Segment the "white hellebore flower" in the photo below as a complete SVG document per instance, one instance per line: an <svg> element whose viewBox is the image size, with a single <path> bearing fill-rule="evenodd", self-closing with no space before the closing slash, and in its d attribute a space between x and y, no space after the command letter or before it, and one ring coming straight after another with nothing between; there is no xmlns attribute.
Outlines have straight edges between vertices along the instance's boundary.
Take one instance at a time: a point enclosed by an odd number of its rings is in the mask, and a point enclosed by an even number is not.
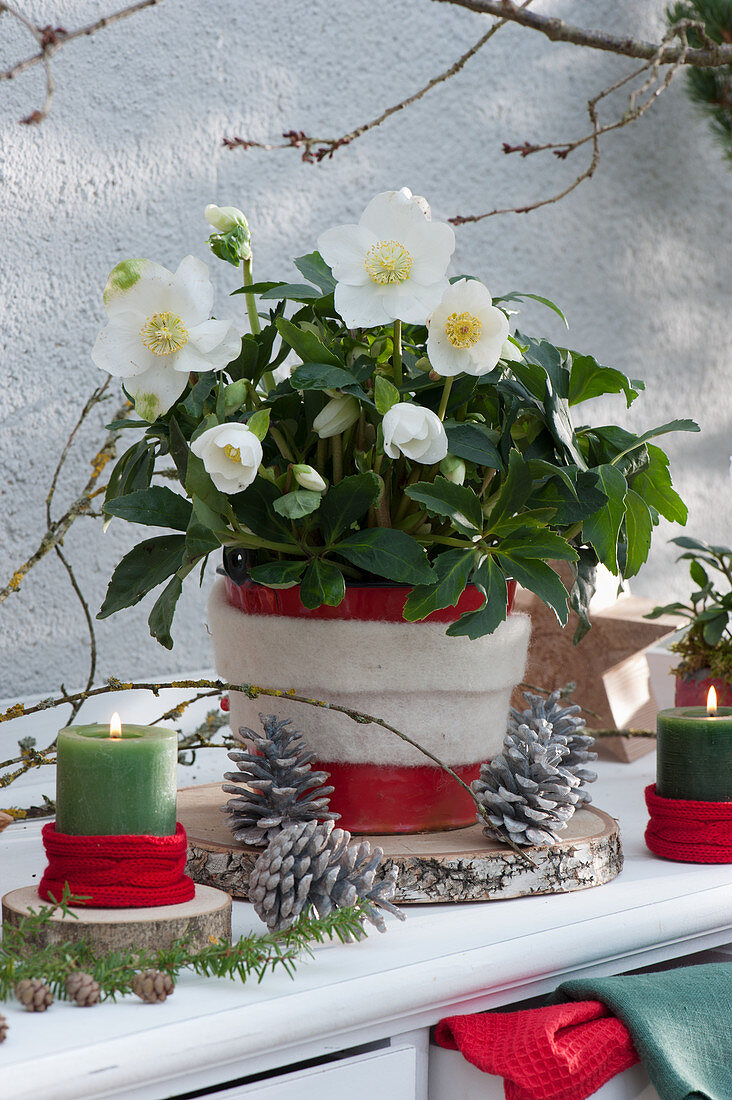
<svg viewBox="0 0 732 1100"><path fill-rule="evenodd" d="M493 305L490 293L483 284L475 280L462 279L450 286L428 321L429 333L427 344L427 353L435 373L448 377L463 373L475 376L486 374L497 365L509 332L508 320L503 312Z"/></svg>
<svg viewBox="0 0 732 1100"><path fill-rule="evenodd" d="M217 489L224 493L235 494L247 488L255 480L263 455L261 442L255 434L242 423L218 424L206 430L191 443L191 451L202 460L205 468Z"/></svg>
<svg viewBox="0 0 732 1100"><path fill-rule="evenodd" d="M397 319L410 323L423 324L440 299L447 286L446 271L455 246L454 231L445 223L430 220L425 212L426 202L420 197L415 198L407 188L378 194L367 206L358 223L339 226L326 231L318 238L318 249L336 278L335 307L348 327L371 327L392 322Z"/></svg>
<svg viewBox="0 0 732 1100"><path fill-rule="evenodd" d="M318 472L312 466L305 464L297 464L292 466L292 472L298 485L307 490L320 493L324 492L327 488L327 483Z"/></svg>
<svg viewBox="0 0 732 1100"><path fill-rule="evenodd" d="M210 204L205 207L204 215L209 224L220 233L225 233L230 231L238 225L242 226L244 229L248 229L248 224L245 216L242 211L234 207L220 207L214 204Z"/></svg>
<svg viewBox="0 0 732 1100"><path fill-rule="evenodd" d="M340 394L331 398L314 420L313 427L320 439L326 439L341 433L355 423L359 416L360 410L357 399L350 395L344 395Z"/></svg>
<svg viewBox="0 0 732 1100"><path fill-rule="evenodd" d="M448 442L444 427L438 416L429 409L412 403L397 403L388 410L382 421L385 453L392 459L398 458L400 454L416 462L427 465L442 461L447 454Z"/></svg>
<svg viewBox="0 0 732 1100"><path fill-rule="evenodd" d="M145 259L125 260L112 269L102 296L109 322L98 336L92 352L93 361L100 368L122 378L124 386L134 401L136 410L144 420L151 422L171 408L185 388L190 373L222 369L235 357L241 346L240 338L230 321L210 319L214 294L205 263L189 255L180 264L174 274L158 264Z"/></svg>

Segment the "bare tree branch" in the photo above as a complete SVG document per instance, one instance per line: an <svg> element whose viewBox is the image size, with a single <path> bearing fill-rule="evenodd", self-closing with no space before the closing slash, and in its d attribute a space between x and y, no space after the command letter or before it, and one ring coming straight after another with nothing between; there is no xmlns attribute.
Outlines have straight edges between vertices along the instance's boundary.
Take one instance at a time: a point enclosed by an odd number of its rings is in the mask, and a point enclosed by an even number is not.
<svg viewBox="0 0 732 1100"><path fill-rule="evenodd" d="M107 463L116 456L116 442L120 432L110 432L100 450L91 461L92 473L81 493L61 517L49 524L36 549L14 572L0 592L0 605L13 593L18 591L25 576L48 552L61 543L72 524L79 516L88 514L93 497L100 491L96 484ZM47 500L47 508L49 508L56 482L57 476L68 452L68 441L58 465ZM122 419L128 415L131 406L127 403L115 414L115 419ZM106 382L95 392L94 405L99 401L106 387ZM91 407L89 403L72 432L71 439Z"/></svg>
<svg viewBox="0 0 732 1100"><path fill-rule="evenodd" d="M59 477L77 433L92 409L101 402L108 387L112 376L108 374L106 378L87 400L66 442L54 472L45 504L47 526L50 530L53 525L51 507ZM96 671L97 651L95 627L88 603L77 580L73 567L57 543L53 548L67 573L74 592L81 606L86 621L90 642L90 656L89 671L86 686L87 690L92 687ZM66 726L72 723L83 703L79 702L73 705Z"/></svg>
<svg viewBox="0 0 732 1100"><path fill-rule="evenodd" d="M587 108L592 126L591 132L581 138L571 141L534 144L527 142L514 146L504 143L503 150L506 154L519 153L524 157L540 151L552 150L559 159L564 159L571 153L588 142L592 142L592 155L587 167L566 187L549 197L521 206L499 208L477 215L457 215L449 219L452 224L459 225L477 222L496 215L510 213L527 213L547 205L557 203L594 175L600 160L599 136L628 125L641 117L667 88L684 63L687 32L692 25L697 29L697 25L685 20L669 29L658 49L656 57L639 69L615 82L588 101ZM645 72L649 74L643 84L630 94L627 109L619 120L603 125L599 124L598 103ZM661 79L660 70L667 39L681 37L682 49L678 58L666 71Z"/></svg>
<svg viewBox="0 0 732 1100"><path fill-rule="evenodd" d="M302 160L311 163L318 163L325 159L331 159L338 148L348 145L384 122L393 115L415 103L435 87L455 76L465 65L493 36L508 21L504 18L494 23L483 36L447 69L432 79L417 91L398 103L386 109L374 119L359 126L338 138L317 138L309 136L301 131L290 130L284 133L285 142L272 144L250 141L239 137L224 138L222 144L230 150L237 149L259 148L269 152L276 149L294 148L303 149ZM532 0L524 0L522 8L528 7Z"/></svg>
<svg viewBox="0 0 732 1100"><path fill-rule="evenodd" d="M0 82L14 78L37 64L43 64L46 72L46 97L43 105L19 121L23 124L39 124L48 116L55 89L55 83L50 63L51 58L63 45L80 37L89 36L144 9L160 4L163 0L140 0L138 2L102 18L93 23L68 31L64 28L49 25L42 27L35 24L19 10L7 3L0 1L0 15L6 13L24 26L36 41L39 47L39 51L5 70L0 72Z"/></svg>
<svg viewBox="0 0 732 1100"><path fill-rule="evenodd" d="M157 683L126 683L111 678L104 686L71 694L62 689L61 697L44 699L40 703L27 707L17 703L0 714L0 723L47 709L118 691L147 690L157 697L162 689L206 689L197 695L198 699L228 691L242 692L252 699L262 696L281 698L313 707L327 709L343 714L359 725L374 724L387 730L414 748L452 778L469 796L474 803L486 829L495 832L487 817L486 811L469 785L446 763L411 737L379 717L337 704L298 695L295 691L249 684L233 684L220 680L205 679L172 681ZM54 743L40 752L30 748L23 756L23 766L11 775L0 777L0 788L9 786L18 776L31 768L53 763L49 757L55 750ZM511 841L499 835L500 839L522 858L533 864L531 857ZM16 760L0 762L0 769L12 765Z"/></svg>
<svg viewBox="0 0 732 1100"><path fill-rule="evenodd" d="M605 32L586 29L569 24L560 19L551 17L526 9L510 0L436 0L436 2L453 4L475 12L494 16L539 32L554 42L563 42L641 60L655 61L660 52L660 65L677 64L713 68L732 63L732 43L721 45L715 43L704 34L705 48L692 49L660 43L650 43L630 36L618 37Z"/></svg>

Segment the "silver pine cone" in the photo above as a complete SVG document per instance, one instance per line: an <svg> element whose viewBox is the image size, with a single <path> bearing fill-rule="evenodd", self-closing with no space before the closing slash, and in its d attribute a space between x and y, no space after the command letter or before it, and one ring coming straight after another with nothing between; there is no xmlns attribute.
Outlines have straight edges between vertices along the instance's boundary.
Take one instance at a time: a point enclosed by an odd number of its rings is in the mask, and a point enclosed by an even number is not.
<svg viewBox="0 0 732 1100"><path fill-rule="evenodd" d="M551 739L552 731L550 724L538 719L537 730L523 723L505 736L502 752L481 767L480 778L471 785L483 808L492 828L485 828L486 835L503 837L517 845L551 845L556 842L558 833L565 828L581 798L578 790L581 780L562 765L569 752L567 745Z"/></svg>
<svg viewBox="0 0 732 1100"><path fill-rule="evenodd" d="M551 741L565 743L570 752L562 759L562 767L579 778L581 782L579 789L580 803L591 803L591 797L584 784L594 782L597 778L597 773L585 767L586 763L597 759L597 753L591 751L595 739L587 733L585 720L580 716L581 708L575 704L563 705L560 690L555 690L547 698L528 692L522 693L529 706L521 712L511 707L508 723L509 732L515 732L519 725L525 724L536 730L540 721L547 721L552 727Z"/></svg>
<svg viewBox="0 0 732 1100"><path fill-rule="evenodd" d="M384 910L404 920L404 915L391 903L398 873L392 865L381 880L374 881L384 851L364 840L352 842L350 834L342 829L334 829L332 821L312 822L286 825L270 842L265 852L260 855L250 876L249 897L257 913L271 931L287 928L310 908L322 918L336 908L349 907L359 903L366 918L381 932L385 931Z"/></svg>
<svg viewBox="0 0 732 1100"><path fill-rule="evenodd" d="M329 796L335 788L323 785L329 773L312 770L311 765L316 756L305 746L301 732L289 729L291 719L280 720L274 715L260 715L264 733L245 728L240 729L238 737L243 742L248 738L255 752L244 748L227 753L236 764L238 771L225 773L222 791L236 795L221 808L229 815L228 824L236 839L254 846L266 846L286 823L333 820L340 816L328 809Z"/></svg>

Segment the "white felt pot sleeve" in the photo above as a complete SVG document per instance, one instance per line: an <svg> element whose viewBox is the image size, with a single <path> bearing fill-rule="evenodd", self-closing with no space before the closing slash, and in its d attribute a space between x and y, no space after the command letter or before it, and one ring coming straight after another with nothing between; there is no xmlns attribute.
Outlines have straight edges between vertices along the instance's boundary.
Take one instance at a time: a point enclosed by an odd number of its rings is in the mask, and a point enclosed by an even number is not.
<svg viewBox="0 0 732 1100"><path fill-rule="evenodd" d="M514 613L491 635L475 640L445 636L446 624L301 619L273 616L249 615L227 603L223 577L213 585L208 607L217 671L226 681L281 688L336 703L383 718L453 766L483 761L501 750L512 688L523 678L530 631L529 616ZM276 713L281 717L291 717L321 761L407 765L430 764L417 750L379 726L358 724L343 715L280 698L261 697L253 701L241 693L230 693L230 719L233 730L243 726L259 728L258 713Z"/></svg>

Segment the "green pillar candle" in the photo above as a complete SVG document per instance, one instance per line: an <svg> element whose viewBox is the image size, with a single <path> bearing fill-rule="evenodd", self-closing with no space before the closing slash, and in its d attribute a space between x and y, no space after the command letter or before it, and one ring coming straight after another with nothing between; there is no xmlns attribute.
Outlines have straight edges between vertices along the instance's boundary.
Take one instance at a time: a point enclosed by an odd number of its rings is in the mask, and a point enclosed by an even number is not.
<svg viewBox="0 0 732 1100"><path fill-rule="evenodd" d="M71 835L173 835L176 830L177 757L177 736L175 731L156 726L122 725L120 737L111 737L109 726L98 724L64 728L59 732L57 744L56 830Z"/></svg>
<svg viewBox="0 0 732 1100"><path fill-rule="evenodd" d="M732 800L732 708L719 708L716 714L709 714L704 706L661 710L657 718L657 770L656 791L660 796L675 799L722 802Z"/></svg>

